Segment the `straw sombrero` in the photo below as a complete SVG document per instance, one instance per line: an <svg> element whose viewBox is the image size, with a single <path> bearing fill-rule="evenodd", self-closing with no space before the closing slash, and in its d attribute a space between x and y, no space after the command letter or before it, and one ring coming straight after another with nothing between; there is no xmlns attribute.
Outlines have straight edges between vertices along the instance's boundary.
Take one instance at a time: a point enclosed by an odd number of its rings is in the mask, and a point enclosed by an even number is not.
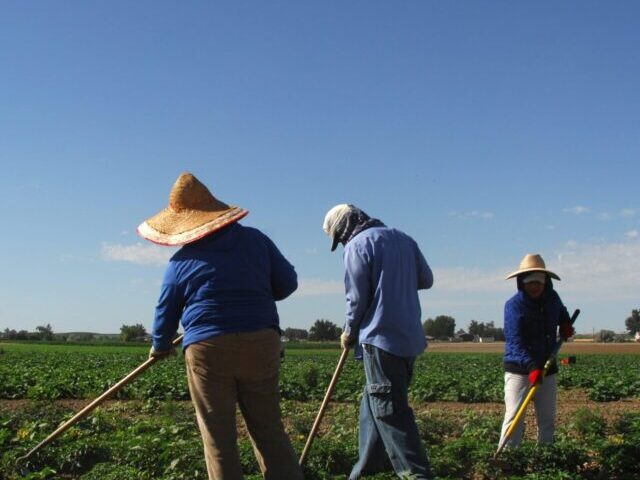
<svg viewBox="0 0 640 480"><path fill-rule="evenodd" d="M169 206L154 216L148 219L138 226L137 231L144 238L158 244L175 246L190 243L218 230L246 216L249 212L245 209L225 204L214 197L206 187L193 175L187 172L180 175L171 189L169 200Z"/></svg>
<svg viewBox="0 0 640 480"><path fill-rule="evenodd" d="M560 280L559 276L552 272L546 269L545 262L539 254L526 254L520 263L518 270L508 275L505 279L509 279L525 273L534 272L538 271L543 272L547 274L551 277L555 279Z"/></svg>

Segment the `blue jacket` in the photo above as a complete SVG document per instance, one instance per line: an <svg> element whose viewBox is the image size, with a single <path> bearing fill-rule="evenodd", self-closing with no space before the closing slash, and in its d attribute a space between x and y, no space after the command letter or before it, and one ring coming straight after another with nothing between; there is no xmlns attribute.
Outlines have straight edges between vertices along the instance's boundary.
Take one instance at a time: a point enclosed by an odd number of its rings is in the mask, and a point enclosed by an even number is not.
<svg viewBox="0 0 640 480"><path fill-rule="evenodd" d="M548 280L542 296L539 301L534 301L524 293L520 281L518 281L519 291L506 302L504 310L504 324L505 344L504 367L507 372L526 374L537 368L542 368L555 347L557 342L558 325L562 322L569 322L569 315L557 292L553 289L552 282ZM556 373L558 367L554 365L549 373Z"/></svg>
<svg viewBox="0 0 640 480"><path fill-rule="evenodd" d="M279 319L275 302L288 296L297 289L297 276L293 266L285 259L271 240L258 230L235 223L198 241L183 246L170 260L165 272L160 295L156 308L152 332L153 345L156 350L168 350L181 320L184 330L183 347L212 337L231 333L271 328L279 330Z"/></svg>
<svg viewBox="0 0 640 480"><path fill-rule="evenodd" d="M398 230L385 227L368 228L357 235L346 244L344 252L346 300L347 304L345 331L354 335L358 331L358 345L365 344L373 345L387 352L404 357L413 357L423 352L426 347L426 341L421 322L421 310L417 290L430 288L433 283L433 276L430 268L416 243L411 237ZM360 356L357 348L356 357Z"/></svg>

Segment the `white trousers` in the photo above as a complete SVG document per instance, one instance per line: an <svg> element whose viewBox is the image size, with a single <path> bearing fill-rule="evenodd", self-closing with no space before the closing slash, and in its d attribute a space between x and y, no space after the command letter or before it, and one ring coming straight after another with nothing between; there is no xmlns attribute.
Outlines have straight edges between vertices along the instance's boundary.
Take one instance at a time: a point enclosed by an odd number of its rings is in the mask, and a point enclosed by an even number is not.
<svg viewBox="0 0 640 480"><path fill-rule="evenodd" d="M544 378L542 383L537 390L532 400L534 403L539 443L549 443L553 442L555 424L557 387L555 374ZM528 375L505 372L505 416L501 433L501 441L516 415L519 405L528 392L530 386ZM515 447L521 443L524 431L524 418L519 423L506 443L504 447Z"/></svg>

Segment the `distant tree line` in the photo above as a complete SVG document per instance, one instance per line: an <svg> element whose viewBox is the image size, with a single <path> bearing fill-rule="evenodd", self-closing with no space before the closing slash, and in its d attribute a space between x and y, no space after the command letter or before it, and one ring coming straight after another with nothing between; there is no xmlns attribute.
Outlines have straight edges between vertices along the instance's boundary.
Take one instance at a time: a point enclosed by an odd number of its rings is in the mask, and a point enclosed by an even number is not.
<svg viewBox="0 0 640 480"><path fill-rule="evenodd" d="M123 324L120 329L120 336L122 340L127 341L143 341L147 339L147 332L145 328L142 324L128 325Z"/></svg>
<svg viewBox="0 0 640 480"><path fill-rule="evenodd" d="M36 327L35 331L31 332L26 330L18 330L6 328L4 331L0 332L0 339L4 340L21 341L37 341L60 342L111 342L118 339L118 335L102 334L87 332L55 333L52 326L49 324ZM138 324L133 326L122 325L121 330L120 339L129 341L145 339L146 331L142 325Z"/></svg>
<svg viewBox="0 0 640 480"><path fill-rule="evenodd" d="M50 341L54 339L54 334L52 326L49 324L37 326L35 332L31 332L24 330L17 331L13 329L6 328L2 334L1 337L6 340L23 340Z"/></svg>
<svg viewBox="0 0 640 480"><path fill-rule="evenodd" d="M491 337L497 340L504 340L504 332L502 328L496 327L493 321L489 322L479 322L475 320L471 320L467 331L460 329L456 332L456 322L453 317L445 315L441 315L434 318L429 318L424 321L423 328L425 335L440 340L448 340L457 336L461 336L468 334L478 337Z"/></svg>
<svg viewBox="0 0 640 480"><path fill-rule="evenodd" d="M286 328L283 333L284 337L291 341L299 341L303 340L316 341L337 341L340 337L342 329L332 322L326 319L317 319L313 324L308 331L304 329L296 328Z"/></svg>
<svg viewBox="0 0 640 480"><path fill-rule="evenodd" d="M426 336L444 340L454 337L455 327L455 320L453 317L445 315L442 315L426 319L423 324L423 329Z"/></svg>
<svg viewBox="0 0 640 480"><path fill-rule="evenodd" d="M468 329L468 333L475 335L479 337L492 337L496 340L504 341L504 332L503 328L495 327L493 320L487 323L482 322L478 322L475 320L471 320Z"/></svg>
<svg viewBox="0 0 640 480"><path fill-rule="evenodd" d="M456 322L453 317L446 315L440 315L433 318L427 318L422 325L425 335L441 340L447 340L467 333L479 337L492 337L497 340L504 340L504 332L502 328L496 327L493 321L487 322L470 321L467 331L460 329L456 332ZM7 340L36 341L51 341L90 342L107 335L103 335L86 332L66 333L54 333L53 328L50 324L37 326L34 332L6 328L0 335L0 339ZM286 328L283 332L283 336L290 341L338 341L342 330L338 325L326 319L321 318L315 320L309 330L298 328ZM601 330L595 334L595 341L610 342L629 341L629 335L634 335L640 331L640 308L632 310L630 315L625 319L626 334L620 334L610 330ZM123 324L120 328L120 339L127 342L138 341L146 341L150 338L143 324L128 325Z"/></svg>
<svg viewBox="0 0 640 480"><path fill-rule="evenodd" d="M283 336L290 341L334 341L338 340L342 331L340 327L328 320L324 319L317 319L308 331L300 328L286 328L283 333ZM441 315L434 318L429 318L424 321L423 328L425 335L441 340L448 340L455 336L455 330L456 322L453 317L445 315ZM497 340L503 340L504 336L503 329L495 326L493 321L485 323L472 320L469 326L469 334L476 335L482 337L493 337ZM467 333L461 329L457 334L462 334Z"/></svg>

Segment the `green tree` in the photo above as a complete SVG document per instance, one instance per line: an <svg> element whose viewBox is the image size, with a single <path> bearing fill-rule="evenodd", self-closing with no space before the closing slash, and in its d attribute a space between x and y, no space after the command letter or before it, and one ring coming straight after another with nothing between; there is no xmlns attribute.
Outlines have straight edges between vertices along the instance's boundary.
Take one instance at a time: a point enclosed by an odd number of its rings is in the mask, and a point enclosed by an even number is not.
<svg viewBox="0 0 640 480"><path fill-rule="evenodd" d="M616 336L614 331L604 329L602 330L596 334L596 341L602 342L606 342L606 343L614 341Z"/></svg>
<svg viewBox="0 0 640 480"><path fill-rule="evenodd" d="M640 330L640 309L633 309L630 316L625 320L625 325L627 330L629 334L633 335Z"/></svg>
<svg viewBox="0 0 640 480"><path fill-rule="evenodd" d="M123 324L120 329L120 335L123 340L127 341L131 341L137 338L143 337L147 334L146 330L144 326L140 324L132 325L125 325Z"/></svg>
<svg viewBox="0 0 640 480"><path fill-rule="evenodd" d="M35 334L31 334L27 331L25 330L21 330L17 332L15 337L13 337L17 340L29 340L34 338Z"/></svg>
<svg viewBox="0 0 640 480"><path fill-rule="evenodd" d="M2 336L3 339L11 340L12 339L16 339L17 333L18 332L14 329L12 329L6 328Z"/></svg>
<svg viewBox="0 0 640 480"><path fill-rule="evenodd" d="M452 316L440 315L434 319L428 318L423 324L423 329L426 335L440 339L447 339L454 336L455 328L455 320Z"/></svg>
<svg viewBox="0 0 640 480"><path fill-rule="evenodd" d="M284 331L284 336L293 341L300 340L306 340L309 335L308 331L304 329L290 328L286 328Z"/></svg>
<svg viewBox="0 0 640 480"><path fill-rule="evenodd" d="M482 336L482 335L484 331L484 324L476 321L477 320L471 320L468 328L468 332L471 334L475 335Z"/></svg>
<svg viewBox="0 0 640 480"><path fill-rule="evenodd" d="M43 326L38 326L37 325L36 330L38 337L42 340L49 341L53 339L54 338L54 334L52 326L49 324L47 324Z"/></svg>
<svg viewBox="0 0 640 480"><path fill-rule="evenodd" d="M328 320L324 319L317 319L312 326L309 331L309 340L316 341L334 341L339 339L341 333L341 329L335 324Z"/></svg>
<svg viewBox="0 0 640 480"><path fill-rule="evenodd" d="M495 326L493 321L485 323L483 322L478 322L475 320L471 320L469 327L469 333L476 335L480 337L493 337L497 340L504 340L504 333L503 329Z"/></svg>

